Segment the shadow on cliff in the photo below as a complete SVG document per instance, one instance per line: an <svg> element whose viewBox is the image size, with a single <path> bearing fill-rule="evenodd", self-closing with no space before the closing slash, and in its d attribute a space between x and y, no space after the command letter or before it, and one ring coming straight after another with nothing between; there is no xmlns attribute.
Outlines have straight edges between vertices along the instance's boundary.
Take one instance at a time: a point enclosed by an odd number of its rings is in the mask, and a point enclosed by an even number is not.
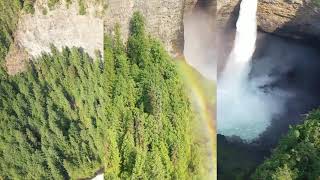
<svg viewBox="0 0 320 180"><path fill-rule="evenodd" d="M195 7L195 10L199 10L204 11L209 14L214 14L216 13L217 1L218 0L198 0Z"/></svg>
<svg viewBox="0 0 320 180"><path fill-rule="evenodd" d="M252 69L250 73L250 78L257 78L267 76L274 80L270 83L260 88L265 89L278 89L288 94L288 98L284 106L285 108L283 112L272 119L271 124L254 142L247 144L240 139L235 137L230 137L218 136L218 174L222 177L227 177L219 179L231 179L227 175L237 171L237 175L232 178L248 179L250 175L261 162L270 155L271 150L276 146L280 138L286 134L290 125L295 125L301 123L305 114L311 110L320 106L320 85L317 78L320 76L320 53L319 51L320 47L312 46L304 40L294 40L285 38L263 33L259 33L257 44L257 48L254 54L252 64Z"/></svg>
<svg viewBox="0 0 320 180"><path fill-rule="evenodd" d="M225 24L225 26L221 28L217 28L215 29L216 37L215 46L218 52L217 59L217 71L218 79L220 74L224 68L225 65L229 55L232 50L235 38L236 32L236 24L239 14L241 1L239 1L231 13L231 15Z"/></svg>
<svg viewBox="0 0 320 180"><path fill-rule="evenodd" d="M251 76L261 76L266 75L272 78L273 82L267 86L272 89L279 89L290 94L285 105L285 111L281 113L278 117L274 117L268 129L263 133L261 135L257 142L268 149L272 148L277 144L280 137L286 134L289 128L289 125L295 125L302 122L305 114L314 109L320 106L320 85L316 77L320 77L319 67L320 69L320 59L319 46L315 46L314 43L306 39L300 40L294 40L266 34L263 34L258 41L257 48L253 58ZM263 72L261 71L261 67L263 67Z"/></svg>
<svg viewBox="0 0 320 180"><path fill-rule="evenodd" d="M320 106L320 86L315 77L320 77L320 72L317 70L320 68L319 37L314 33L310 33L311 24L307 22L301 23L307 16L315 16L314 12L311 7L315 5L309 2L308 4L301 6L293 20L286 23L281 27L277 28L272 34L260 34L257 41L257 47L253 59L251 75L257 74L258 68L263 63L264 68L269 67L268 75L274 79L273 83L269 85L269 88L279 88L293 95L286 103L286 111L273 119L271 124L265 132L256 141L267 149L275 148L280 138L287 133L290 125L294 125L302 123L305 114L314 109ZM264 66L270 63L272 66Z"/></svg>
<svg viewBox="0 0 320 180"><path fill-rule="evenodd" d="M311 20L319 18L320 12L319 10L315 10L314 7L320 5L317 5L311 2L304 2L304 5L301 6L296 13L294 19L284 24L280 27L278 27L274 32L270 33L274 35L297 40L300 42L306 43L315 46L319 43L320 39L319 24L320 21L315 22L311 22L315 20ZM264 32L259 26L257 30Z"/></svg>

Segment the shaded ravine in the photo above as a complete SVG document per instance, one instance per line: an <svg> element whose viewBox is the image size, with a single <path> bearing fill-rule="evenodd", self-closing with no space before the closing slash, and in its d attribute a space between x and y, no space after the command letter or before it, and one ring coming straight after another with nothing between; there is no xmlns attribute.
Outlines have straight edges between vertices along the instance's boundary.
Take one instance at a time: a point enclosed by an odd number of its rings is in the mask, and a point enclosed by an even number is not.
<svg viewBox="0 0 320 180"><path fill-rule="evenodd" d="M277 88L294 95L287 100L285 106L285 110L278 116L274 117L269 127L253 142L249 144L243 142L237 138L231 138L222 136L218 136L218 175L220 179L224 179L231 172L236 171L240 173L236 174L243 179L247 179L257 166L269 155L271 151L277 144L280 138L288 132L289 125L300 124L304 115L311 110L317 108L320 104L320 87L318 83L317 78L320 74L318 70L320 66L320 55L319 51L320 47L312 45L303 41L294 40L280 37L264 33L259 33L257 41L257 47L253 57L252 65L252 69L250 73L250 78L263 76L267 75L273 77L274 81L265 87L260 87L267 89ZM229 152L231 150L237 151L235 153ZM250 156L245 156L248 152ZM242 157L238 158L241 153ZM246 157L246 159L240 159Z"/></svg>
<svg viewBox="0 0 320 180"><path fill-rule="evenodd" d="M273 118L270 125L257 139L250 143L245 143L238 137L227 137L222 135L218 135L218 175L219 179L248 179L258 165L262 163L265 158L269 156L271 151L277 144L280 138L287 133L289 126L301 123L304 115L313 109L317 108L320 104L320 86L318 85L317 78L320 74L318 70L320 66L320 55L319 51L320 47L315 43L315 39L306 39L296 40L284 38L277 36L260 32L257 41L257 47L253 56L252 67L249 78L257 78L265 76L272 77L273 81L266 85L260 88L265 91L269 91L276 88L288 93L292 95L287 100L285 104L285 109L278 115ZM234 26L229 26L219 42L227 42L234 38ZM223 69L225 62L224 56L218 63L218 71L221 72L221 66ZM229 51L225 47L223 51Z"/></svg>

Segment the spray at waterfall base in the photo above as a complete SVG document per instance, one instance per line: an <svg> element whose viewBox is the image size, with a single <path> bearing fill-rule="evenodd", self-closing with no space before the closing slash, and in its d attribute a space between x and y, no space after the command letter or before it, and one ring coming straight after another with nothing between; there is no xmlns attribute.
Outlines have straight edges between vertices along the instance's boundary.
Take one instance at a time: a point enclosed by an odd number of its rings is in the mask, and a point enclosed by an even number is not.
<svg viewBox="0 0 320 180"><path fill-rule="evenodd" d="M255 79L249 78L252 56L255 50L255 46L257 35L256 13L257 11L257 0L243 0L240 7L240 11L237 23L237 28L235 40L233 48L230 54L226 65L218 82L218 104L217 109L218 133L228 136L238 136L247 141L251 141L259 137L260 134L265 131L270 124L273 117L281 113L283 108L284 102L283 94L278 90L265 91L262 87L272 82L272 79L266 76Z"/></svg>
<svg viewBox="0 0 320 180"><path fill-rule="evenodd" d="M199 1L193 10L184 14L184 48L183 57L179 60L176 61L181 76L184 80L186 89L189 95L190 100L196 115L197 115L196 119L201 128L195 128L199 125L194 125L193 132L200 135L197 137L202 137L199 141L208 147L208 151L202 156L209 159L209 170L210 168L209 176L205 179L217 179L217 175L216 128L216 67L214 43L214 16L212 16L211 6L210 4L214 1Z"/></svg>

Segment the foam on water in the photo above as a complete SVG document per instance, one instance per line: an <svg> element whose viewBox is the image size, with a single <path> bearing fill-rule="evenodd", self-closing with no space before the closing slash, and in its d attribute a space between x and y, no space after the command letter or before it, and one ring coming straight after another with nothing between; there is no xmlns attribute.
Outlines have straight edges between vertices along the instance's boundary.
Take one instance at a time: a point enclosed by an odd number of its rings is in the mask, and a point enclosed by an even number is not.
<svg viewBox="0 0 320 180"><path fill-rule="evenodd" d="M249 141L258 137L270 124L273 115L279 110L278 106L273 99L274 98L271 94L267 94L257 87L260 85L266 83L269 79L249 80L250 64L255 48L257 33L256 15L257 9L257 0L242 0L240 10L239 17L237 23L237 31L233 49L221 77L218 82L218 104L217 109L218 133L228 136L235 135Z"/></svg>

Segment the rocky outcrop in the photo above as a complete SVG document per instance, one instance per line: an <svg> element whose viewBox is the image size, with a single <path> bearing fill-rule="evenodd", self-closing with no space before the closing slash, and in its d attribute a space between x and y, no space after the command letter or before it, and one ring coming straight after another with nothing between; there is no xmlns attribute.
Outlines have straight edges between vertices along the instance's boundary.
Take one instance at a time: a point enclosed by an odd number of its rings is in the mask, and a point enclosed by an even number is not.
<svg viewBox="0 0 320 180"><path fill-rule="evenodd" d="M217 49L217 73L218 77L223 69L227 59L232 49L235 36L236 22L238 16L240 4L240 0L217 0L216 26L215 30L216 32L216 36L215 49Z"/></svg>
<svg viewBox="0 0 320 180"><path fill-rule="evenodd" d="M199 0L184 0L184 13L187 13L192 11L196 5L198 1ZM215 1L213 0L208 0L211 1Z"/></svg>
<svg viewBox="0 0 320 180"><path fill-rule="evenodd" d="M315 38L320 39L320 8L312 2L304 0L260 0L258 8L258 24L260 29L266 32L271 32L283 36L287 36L292 38L305 39L311 39Z"/></svg>
<svg viewBox="0 0 320 180"><path fill-rule="evenodd" d="M161 40L166 48L173 56L177 56L183 53L184 38L183 17L185 13L192 11L198 0L115 0L99 0L101 1L91 0L83 1L85 4L80 5L78 0L72 0L68 5L65 0L61 0L51 8L48 7L48 0L36 0L34 5L36 13L32 14L22 13L15 35L15 42L6 59L7 70L9 74L15 74L23 70L26 60L39 55L43 52L50 52L51 43L60 49L65 46L73 47L71 46L82 47L93 59L98 51L103 52L103 38L104 33L113 33L116 24L120 24L123 40L125 41L129 35L130 25L130 21L134 12L139 11L144 15L146 23L146 30L153 36Z"/></svg>
<svg viewBox="0 0 320 180"><path fill-rule="evenodd" d="M320 39L320 8L310 0L259 0L257 16L258 24L259 29L266 32L297 39ZM238 10L239 0L218 0L218 12L217 16L218 20L218 24L222 27L224 27L230 22L235 23L237 16Z"/></svg>
<svg viewBox="0 0 320 180"><path fill-rule="evenodd" d="M217 0L217 10L216 19L218 28L223 29L225 29L231 27L235 27L235 24L238 16L240 0Z"/></svg>
<svg viewBox="0 0 320 180"><path fill-rule="evenodd" d="M64 47L80 47L93 58L102 54L103 50L103 41L104 35L103 20L95 16L90 12L85 16L79 15L79 9L76 3L67 7L63 4L56 5L56 8L50 11L44 12L46 3L46 0L40 0L35 3L35 10L34 14L22 13L15 33L14 34L14 42L11 46L6 58L6 65L8 74L13 75L22 71L25 69L25 63L30 59L40 56L43 52L47 53L51 53L51 46L53 45L60 50Z"/></svg>
<svg viewBox="0 0 320 180"><path fill-rule="evenodd" d="M162 41L167 49L171 54L176 55L183 53L183 16L185 12L191 11L196 4L197 0L140 0L109 0L108 8L104 17L105 25L105 30L112 33L116 24L118 23L121 25L122 33L125 40L129 34L129 26L132 15L135 11L139 11L145 16L146 22L146 27L148 32Z"/></svg>

